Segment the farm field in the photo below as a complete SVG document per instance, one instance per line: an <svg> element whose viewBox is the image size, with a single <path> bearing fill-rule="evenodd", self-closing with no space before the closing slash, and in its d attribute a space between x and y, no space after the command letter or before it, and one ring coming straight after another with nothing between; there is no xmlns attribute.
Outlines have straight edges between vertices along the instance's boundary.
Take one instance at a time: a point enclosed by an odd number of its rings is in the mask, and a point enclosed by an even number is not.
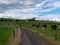
<svg viewBox="0 0 60 45"><path fill-rule="evenodd" d="M13 24L15 26L20 27L20 28L28 31L32 33L29 33L32 35L33 32L38 38L44 40L45 42L46 40L48 44L49 43L51 45L60 45L60 22L56 22L48 21L36 21L38 20L32 21L23 20L9 19L5 19L1 22L3 23L3 22L5 23L1 25L0 23L0 45L5 45L8 41L9 38L12 34L12 30L13 30L11 25L9 24ZM58 25L57 26L57 29L56 30L52 30L50 26L54 24ZM42 29L42 25L45 24L47 25L47 28L46 29ZM41 25L37 28L38 27L33 27L32 24L36 24ZM1 21L1 20L0 19L0 21ZM28 34L28 33L27 32L27 34Z"/></svg>
<svg viewBox="0 0 60 45"><path fill-rule="evenodd" d="M5 23L1 24L0 25L0 45L8 45L6 44L10 41L8 41L10 37L12 34L13 28L12 30L11 26L10 26Z"/></svg>
<svg viewBox="0 0 60 45"><path fill-rule="evenodd" d="M37 35L37 37L41 38L49 42L53 45L59 45L60 43L60 24L59 26L60 23L59 22L55 22L43 21L21 21L19 24L21 28L23 28L33 32ZM56 31L51 29L50 26L54 24L58 25L57 26L57 27ZM39 24L40 26L38 28L34 27L32 27L32 24ZM42 29L42 25L45 24L47 25L47 28L46 29ZM57 32L57 33L56 34L56 32Z"/></svg>

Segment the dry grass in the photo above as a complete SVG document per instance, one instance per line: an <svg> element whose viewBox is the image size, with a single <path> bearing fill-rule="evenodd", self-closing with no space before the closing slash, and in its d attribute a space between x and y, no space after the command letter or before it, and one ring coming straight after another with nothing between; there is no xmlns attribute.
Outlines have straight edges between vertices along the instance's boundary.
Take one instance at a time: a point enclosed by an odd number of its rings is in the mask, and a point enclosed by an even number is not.
<svg viewBox="0 0 60 45"><path fill-rule="evenodd" d="M9 43L7 44L12 45L19 45L21 41L21 31L19 27L17 32L17 29L15 27L15 37L12 35L9 40Z"/></svg>

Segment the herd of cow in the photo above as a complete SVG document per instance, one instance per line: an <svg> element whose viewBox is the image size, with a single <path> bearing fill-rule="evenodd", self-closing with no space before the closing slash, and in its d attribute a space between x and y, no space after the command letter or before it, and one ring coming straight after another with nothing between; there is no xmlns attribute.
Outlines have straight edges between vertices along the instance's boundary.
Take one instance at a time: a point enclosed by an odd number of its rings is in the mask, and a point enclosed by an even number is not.
<svg viewBox="0 0 60 45"><path fill-rule="evenodd" d="M52 30L56 30L57 29L57 25L55 23L54 25L50 25L50 27ZM41 25L42 29L48 28L47 24L43 24ZM38 24L32 24L32 28L33 27L37 28L41 26Z"/></svg>
<svg viewBox="0 0 60 45"><path fill-rule="evenodd" d="M38 25L40 24L33 24L30 26L37 28L41 26L43 28L41 29L45 29L49 27L48 26L47 24ZM55 24L51 25L50 24L50 28L53 30L56 30L58 25L60 24L57 25ZM1 23L0 21L0 25L3 25L2 21ZM10 25L9 23L8 25Z"/></svg>

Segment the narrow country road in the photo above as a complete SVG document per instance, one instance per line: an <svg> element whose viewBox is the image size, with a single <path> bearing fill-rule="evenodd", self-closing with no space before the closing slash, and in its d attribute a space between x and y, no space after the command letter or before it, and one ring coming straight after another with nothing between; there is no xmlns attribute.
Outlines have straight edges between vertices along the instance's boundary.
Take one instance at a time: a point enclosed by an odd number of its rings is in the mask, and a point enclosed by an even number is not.
<svg viewBox="0 0 60 45"><path fill-rule="evenodd" d="M32 45L32 44L28 37L26 32L24 31L22 31L22 45Z"/></svg>
<svg viewBox="0 0 60 45"><path fill-rule="evenodd" d="M47 42L42 40L43 39L39 39L34 35L35 34L27 30L22 30L22 40L21 45L49 45L51 44Z"/></svg>

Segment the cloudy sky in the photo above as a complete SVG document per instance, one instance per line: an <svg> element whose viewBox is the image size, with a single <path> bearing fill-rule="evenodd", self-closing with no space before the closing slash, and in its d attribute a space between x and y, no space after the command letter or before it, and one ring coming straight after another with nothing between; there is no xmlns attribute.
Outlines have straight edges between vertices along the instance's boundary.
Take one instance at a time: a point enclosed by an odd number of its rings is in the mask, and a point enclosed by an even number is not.
<svg viewBox="0 0 60 45"><path fill-rule="evenodd" d="M0 0L0 18L3 18L1 17L5 18L9 18L22 19L26 19L35 17L37 20L49 20L56 21L60 21L60 0Z"/></svg>

